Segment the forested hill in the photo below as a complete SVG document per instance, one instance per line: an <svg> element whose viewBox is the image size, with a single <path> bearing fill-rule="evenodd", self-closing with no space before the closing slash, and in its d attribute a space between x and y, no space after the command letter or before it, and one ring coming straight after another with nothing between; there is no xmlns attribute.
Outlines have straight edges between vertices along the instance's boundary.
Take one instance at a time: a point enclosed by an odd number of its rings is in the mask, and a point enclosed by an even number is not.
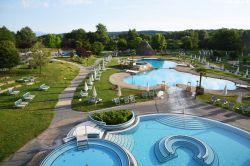
<svg viewBox="0 0 250 166"><path fill-rule="evenodd" d="M164 31L150 30L144 30L142 31L137 31L138 34L141 35L139 34L150 35L155 35L157 33L166 34L170 32L168 31ZM109 36L112 37L117 37L121 34L125 34L129 32L127 31L120 31L118 32L108 32Z"/></svg>

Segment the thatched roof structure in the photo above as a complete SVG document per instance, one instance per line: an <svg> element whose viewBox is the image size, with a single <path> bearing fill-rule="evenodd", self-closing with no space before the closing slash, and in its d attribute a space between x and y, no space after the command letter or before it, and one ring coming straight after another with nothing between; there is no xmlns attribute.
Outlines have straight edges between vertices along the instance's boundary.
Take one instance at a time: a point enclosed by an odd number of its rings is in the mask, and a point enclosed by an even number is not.
<svg viewBox="0 0 250 166"><path fill-rule="evenodd" d="M150 56L155 54L155 52L147 41L143 40L139 45L136 51L136 53L137 55Z"/></svg>

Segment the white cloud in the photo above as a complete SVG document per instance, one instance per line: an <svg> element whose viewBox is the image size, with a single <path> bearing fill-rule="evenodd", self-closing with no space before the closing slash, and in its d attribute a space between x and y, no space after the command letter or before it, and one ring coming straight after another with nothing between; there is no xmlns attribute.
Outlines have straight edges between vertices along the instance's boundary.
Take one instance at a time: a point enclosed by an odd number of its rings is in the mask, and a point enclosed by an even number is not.
<svg viewBox="0 0 250 166"><path fill-rule="evenodd" d="M65 5L76 5L89 4L93 3L93 0L62 0Z"/></svg>

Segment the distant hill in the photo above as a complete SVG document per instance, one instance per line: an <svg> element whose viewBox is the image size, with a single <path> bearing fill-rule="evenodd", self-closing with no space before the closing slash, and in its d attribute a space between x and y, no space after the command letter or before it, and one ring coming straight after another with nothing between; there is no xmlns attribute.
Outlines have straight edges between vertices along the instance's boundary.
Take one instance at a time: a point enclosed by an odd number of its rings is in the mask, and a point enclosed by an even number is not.
<svg viewBox="0 0 250 166"><path fill-rule="evenodd" d="M42 36L47 34L47 33L40 31L35 31L36 37Z"/></svg>
<svg viewBox="0 0 250 166"><path fill-rule="evenodd" d="M170 32L168 31L164 31L150 30L144 30L142 31L138 31L137 30L138 34L153 35L157 33L166 34ZM112 37L116 37L123 33L127 33L129 31L122 31L118 32L108 32L109 36Z"/></svg>

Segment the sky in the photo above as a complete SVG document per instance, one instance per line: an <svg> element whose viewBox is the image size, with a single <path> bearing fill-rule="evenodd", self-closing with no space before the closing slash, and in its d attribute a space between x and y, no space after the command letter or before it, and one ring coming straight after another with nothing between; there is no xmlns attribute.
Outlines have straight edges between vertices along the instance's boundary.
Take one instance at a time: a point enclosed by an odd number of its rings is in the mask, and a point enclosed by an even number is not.
<svg viewBox="0 0 250 166"><path fill-rule="evenodd" d="M126 31L133 28L137 30L152 30L175 31L189 29L212 29L227 28L250 29L250 0L0 0L0 26L5 26L13 31L19 30L23 27L28 26L34 31L39 31L47 33L60 33L69 32L74 29L82 28L88 31L95 31L95 26L99 23L106 25L108 31Z"/></svg>

